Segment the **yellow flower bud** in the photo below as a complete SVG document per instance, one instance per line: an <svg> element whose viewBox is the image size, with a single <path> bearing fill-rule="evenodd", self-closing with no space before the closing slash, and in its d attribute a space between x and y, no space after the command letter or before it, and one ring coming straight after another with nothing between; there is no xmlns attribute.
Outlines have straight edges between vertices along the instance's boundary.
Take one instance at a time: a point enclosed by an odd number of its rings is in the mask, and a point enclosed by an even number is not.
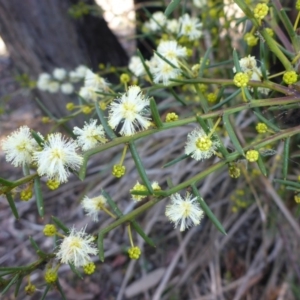
<svg viewBox="0 0 300 300"><path fill-rule="evenodd" d="M236 74L235 75L233 81L236 86L241 87L246 87L249 81L249 77L246 73L240 72Z"/></svg>
<svg viewBox="0 0 300 300"><path fill-rule="evenodd" d="M131 247L128 251L129 256L131 259L135 259L135 260L139 258L141 254L141 251L139 247L135 246L136 247Z"/></svg>
<svg viewBox="0 0 300 300"><path fill-rule="evenodd" d="M246 159L251 162L254 162L258 160L259 156L259 152L256 150L248 150L246 154Z"/></svg>

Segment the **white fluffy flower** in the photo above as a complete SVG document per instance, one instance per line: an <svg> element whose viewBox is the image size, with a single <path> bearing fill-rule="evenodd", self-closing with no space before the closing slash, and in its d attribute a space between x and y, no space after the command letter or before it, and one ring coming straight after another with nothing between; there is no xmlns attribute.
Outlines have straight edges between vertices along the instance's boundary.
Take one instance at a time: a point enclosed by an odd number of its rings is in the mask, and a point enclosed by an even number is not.
<svg viewBox="0 0 300 300"><path fill-rule="evenodd" d="M84 87L87 87L92 88L96 90L104 91L108 90L109 85L110 84L106 82L105 79L94 73L91 70L87 69L86 72L85 76Z"/></svg>
<svg viewBox="0 0 300 300"><path fill-rule="evenodd" d="M147 129L150 125L149 118L145 116L148 110L147 108L149 105L149 99L143 97L140 87L136 86L130 86L126 94L125 93L118 99L111 103L109 109L109 113L108 122L111 128L116 129L118 125L122 123L120 134L126 136L133 135L136 131L136 127L139 127L143 129Z"/></svg>
<svg viewBox="0 0 300 300"><path fill-rule="evenodd" d="M71 81L73 82L77 82L83 79L84 79L84 78L86 74L86 72L88 69L87 67L83 65L79 65L75 70L69 72L69 76Z"/></svg>
<svg viewBox="0 0 300 300"><path fill-rule="evenodd" d="M136 56L132 56L129 62L129 63L128 67L131 72L137 77L145 75L145 69L143 64L140 58L141 57Z"/></svg>
<svg viewBox="0 0 300 300"><path fill-rule="evenodd" d="M162 28L166 23L166 17L163 12L159 11L154 13L153 14L148 22L145 22L144 27L149 30L153 32L160 31Z"/></svg>
<svg viewBox="0 0 300 300"><path fill-rule="evenodd" d="M83 65L79 65L75 70L75 71L80 78L84 78L88 69L87 67Z"/></svg>
<svg viewBox="0 0 300 300"><path fill-rule="evenodd" d="M58 252L56 254L56 258L60 260L61 263L72 263L75 267L79 267L84 266L91 262L90 255L95 255L99 252L95 245L93 236L89 235L85 232L85 228L83 228L79 231L76 231L74 227L70 231L69 235L64 238L62 242L59 246Z"/></svg>
<svg viewBox="0 0 300 300"><path fill-rule="evenodd" d="M64 80L67 74L66 70L62 68L55 68L53 72L53 77L56 79L61 81Z"/></svg>
<svg viewBox="0 0 300 300"><path fill-rule="evenodd" d="M55 81L50 81L48 84L47 90L51 93L55 93L59 91L60 86L59 82Z"/></svg>
<svg viewBox="0 0 300 300"><path fill-rule="evenodd" d="M170 19L172 20L167 20L167 22L166 26L167 30L174 34L177 34L179 30L179 25L180 25L177 19Z"/></svg>
<svg viewBox="0 0 300 300"><path fill-rule="evenodd" d="M99 211L103 210L103 207L105 207L107 202L107 199L102 195L100 195L100 196L92 198L85 196L82 201L81 204L83 208L87 214L87 216L91 216L93 219L93 221L98 221L98 215Z"/></svg>
<svg viewBox="0 0 300 300"><path fill-rule="evenodd" d="M257 67L257 63L255 57L253 56L248 55L248 56L243 58L239 60L239 62L241 69L242 72L247 72L255 70ZM236 73L236 69L237 68L233 67L233 72Z"/></svg>
<svg viewBox="0 0 300 300"><path fill-rule="evenodd" d="M90 101L96 102L99 95L97 94L93 88L87 87L82 87L79 92L79 95L87 101L88 101L92 100Z"/></svg>
<svg viewBox="0 0 300 300"><path fill-rule="evenodd" d="M199 8L203 8L207 3L207 0L193 0L193 4L197 7Z"/></svg>
<svg viewBox="0 0 300 300"><path fill-rule="evenodd" d="M176 41L161 41L158 46L157 48L157 52L176 66L178 66L177 60L181 57L185 57L187 55L187 51L185 47L180 46Z"/></svg>
<svg viewBox="0 0 300 300"><path fill-rule="evenodd" d="M154 83L158 83L162 82L164 85L168 85L170 80L170 79L174 79L178 77L180 73L181 72L179 68L175 68L168 63L161 59L156 55L154 55L150 61L149 63L149 67L151 74L152 72Z"/></svg>
<svg viewBox="0 0 300 300"><path fill-rule="evenodd" d="M51 75L47 73L41 73L39 76L37 83L37 87L39 90L46 91L48 90L49 83L51 80Z"/></svg>
<svg viewBox="0 0 300 300"><path fill-rule="evenodd" d="M22 126L17 130L7 137L2 143L2 148L6 156L6 160L12 163L15 167L24 165L25 163L29 164L32 162L32 158L33 152L37 149L38 145L36 141L31 137L30 129L26 126Z"/></svg>
<svg viewBox="0 0 300 300"><path fill-rule="evenodd" d="M189 155L197 161L210 158L215 152L219 146L219 142L206 134L203 129L196 129L189 133L187 137L187 141L185 149L185 154Z"/></svg>
<svg viewBox="0 0 300 300"><path fill-rule="evenodd" d="M64 139L60 133L56 133L54 134L50 134L45 142L44 147L41 151L34 152L33 158L37 163L38 167L37 171L40 176L46 175L50 179L54 179L60 182L66 182L68 177L70 174L69 168L73 169L75 170L79 168L82 163L82 157L76 153L77 145L76 141Z"/></svg>
<svg viewBox="0 0 300 300"><path fill-rule="evenodd" d="M257 81L261 81L263 76L262 77L262 72L260 67L257 67L257 62L254 56L253 56L247 55L249 56L240 59L239 62L241 69L241 71L245 73L249 76L250 80ZM267 95L270 91L270 89L261 87L259 87L258 90L260 93L265 94ZM236 73L236 69L237 68L233 67L233 72ZM253 91L253 87L249 90Z"/></svg>
<svg viewBox="0 0 300 300"><path fill-rule="evenodd" d="M199 224L202 218L204 213L200 207L196 197L192 199L192 195L187 193L185 198L181 198L180 194L176 193L176 194L171 195L171 204L167 205L166 208L165 214L169 219L169 220L175 224L175 229L180 223L180 231L183 231L193 225L195 226Z"/></svg>
<svg viewBox="0 0 300 300"><path fill-rule="evenodd" d="M179 35L182 36L186 36L190 39L188 40L195 40L201 37L202 35L202 25L199 20L198 18L193 18L188 15L189 14L185 14L179 19L180 23L180 31Z"/></svg>
<svg viewBox="0 0 300 300"><path fill-rule="evenodd" d="M105 133L102 125L97 125L97 120L90 119L90 123L85 122L83 129L77 128L79 127L74 127L73 132L74 134L78 136L77 139L78 144L79 144L83 151L85 151L94 147L98 144L100 143L104 143L107 141L105 137Z"/></svg>
<svg viewBox="0 0 300 300"><path fill-rule="evenodd" d="M62 85L60 87L63 94L72 94L74 90L74 88L72 84L67 82L67 83L60 84Z"/></svg>

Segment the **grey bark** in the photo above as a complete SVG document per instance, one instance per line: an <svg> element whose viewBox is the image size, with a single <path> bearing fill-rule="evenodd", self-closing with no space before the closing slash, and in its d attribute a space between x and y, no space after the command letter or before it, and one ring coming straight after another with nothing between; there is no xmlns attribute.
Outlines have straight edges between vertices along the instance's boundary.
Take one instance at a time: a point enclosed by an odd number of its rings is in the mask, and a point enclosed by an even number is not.
<svg viewBox="0 0 300 300"><path fill-rule="evenodd" d="M11 58L15 66L19 71L27 74L36 79L40 73L45 72L51 73L55 67L62 67L70 71L80 64L84 64L96 70L99 63L110 63L116 66L126 65L128 60L125 52L114 35L109 29L104 19L92 15L88 15L79 20L75 20L68 15L68 10L72 4L78 2L73 0L0 0L0 33L8 49ZM68 101L65 95L59 93L54 96L46 92L35 91L35 96L39 98L45 105L49 109L57 116L62 116L65 112L65 105ZM94 3L93 0L88 0L89 4Z"/></svg>

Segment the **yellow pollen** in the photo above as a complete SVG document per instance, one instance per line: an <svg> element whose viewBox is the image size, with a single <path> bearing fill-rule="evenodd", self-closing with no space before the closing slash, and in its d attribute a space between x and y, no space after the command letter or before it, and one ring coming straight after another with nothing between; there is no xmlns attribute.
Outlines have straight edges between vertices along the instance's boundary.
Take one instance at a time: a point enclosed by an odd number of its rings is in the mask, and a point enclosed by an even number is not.
<svg viewBox="0 0 300 300"><path fill-rule="evenodd" d="M26 150L26 142L25 141L20 144L16 146L18 147L16 147L19 151L23 151Z"/></svg>
<svg viewBox="0 0 300 300"><path fill-rule="evenodd" d="M200 149L202 151L207 151L211 148L212 144L212 141L207 137L202 137L198 139L197 139L196 143L196 147Z"/></svg>
<svg viewBox="0 0 300 300"><path fill-rule="evenodd" d="M51 159L55 159L55 158L59 159L63 159L63 153L58 149L53 149L51 153Z"/></svg>
<svg viewBox="0 0 300 300"><path fill-rule="evenodd" d="M171 51L171 50L167 52L166 57L170 59L171 58L176 58L176 56L174 52L175 51Z"/></svg>
<svg viewBox="0 0 300 300"><path fill-rule="evenodd" d="M192 30L192 26L190 25L186 25L184 29L185 29L185 32L190 33Z"/></svg>
<svg viewBox="0 0 300 300"><path fill-rule="evenodd" d="M80 248L81 247L81 243L80 239L76 238L77 239L74 238L70 244L70 248Z"/></svg>
<svg viewBox="0 0 300 300"><path fill-rule="evenodd" d="M184 202L183 204L182 202L183 213L184 217L188 217L190 214L191 208L191 204L186 202Z"/></svg>

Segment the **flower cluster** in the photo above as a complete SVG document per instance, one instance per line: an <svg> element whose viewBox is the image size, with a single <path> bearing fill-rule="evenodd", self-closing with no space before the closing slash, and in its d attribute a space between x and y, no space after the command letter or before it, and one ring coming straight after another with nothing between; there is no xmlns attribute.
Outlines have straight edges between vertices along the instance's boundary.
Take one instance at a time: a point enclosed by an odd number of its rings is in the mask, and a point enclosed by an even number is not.
<svg viewBox="0 0 300 300"><path fill-rule="evenodd" d="M24 126L15 131L2 142L2 148L4 151L7 161L10 162L17 167L31 164L37 167L37 171L40 176L46 175L49 179L59 183L66 182L71 170L75 170L79 168L82 162L82 158L76 151L78 146L75 141L65 138L59 133L49 134L46 140L38 133L39 138L42 142L41 146L38 144L31 134L30 129L26 126Z"/></svg>
<svg viewBox="0 0 300 300"><path fill-rule="evenodd" d="M69 72L62 68L55 68L51 74L47 73L41 73L37 81L37 88L42 91L47 91L51 93L56 93L60 90L63 94L71 94L74 92L74 88L73 84L83 79L87 70L87 66L80 65L76 69Z"/></svg>
<svg viewBox="0 0 300 300"><path fill-rule="evenodd" d="M168 31L174 34L174 38L185 37L190 41L194 41L202 36L202 24L198 18L192 17L187 13L178 19L172 19L168 20L165 15L161 12L154 12L149 21L144 23L143 32L150 32L154 33Z"/></svg>
<svg viewBox="0 0 300 300"><path fill-rule="evenodd" d="M80 89L79 94L79 95L87 101L95 102L99 96L100 98L101 96L100 92L107 92L109 89L109 85L110 85L105 79L98 75L92 72L89 68L86 72L84 80L84 86Z"/></svg>
<svg viewBox="0 0 300 300"><path fill-rule="evenodd" d="M157 52L162 56L155 54L148 63L150 71L153 76L154 82L158 83L162 82L164 85L168 85L170 79L173 79L179 76L181 72L179 65L179 59L186 57L187 53L186 48L181 46L175 41L161 41L157 48ZM161 58L163 56L165 60Z"/></svg>
<svg viewBox="0 0 300 300"><path fill-rule="evenodd" d="M192 18L189 14L185 14L178 19L174 19L168 20L162 12L155 12L149 21L144 24L144 31L147 32L157 33L168 32L169 39L161 39L156 51L151 59L145 62L147 65L155 83L161 83L165 85L169 85L171 80L176 78L182 73L180 60L187 57L188 52L186 48L178 44L179 39L185 39L190 42L198 40L202 35L202 24L198 18ZM137 77L146 75L145 68L140 58L136 56L133 56L130 61L128 67L131 72Z"/></svg>
<svg viewBox="0 0 300 300"><path fill-rule="evenodd" d="M260 81L263 79L261 68L257 66L257 62L254 56L252 56L248 55L248 56L243 58L239 60L239 64L242 72L248 75L249 80ZM266 88L258 88L258 91L263 94L268 94L270 90ZM237 68L233 67L233 72L236 73L236 69Z"/></svg>
<svg viewBox="0 0 300 300"><path fill-rule="evenodd" d="M137 181L137 182L134 187L129 191L131 192L136 191L147 191L147 187L145 185L141 184ZM145 198L148 197L143 195L138 195L132 194L132 200L136 201L136 202L140 201ZM162 189L161 188L158 183L159 182L154 181L151 185L151 186L154 191L158 191Z"/></svg>

